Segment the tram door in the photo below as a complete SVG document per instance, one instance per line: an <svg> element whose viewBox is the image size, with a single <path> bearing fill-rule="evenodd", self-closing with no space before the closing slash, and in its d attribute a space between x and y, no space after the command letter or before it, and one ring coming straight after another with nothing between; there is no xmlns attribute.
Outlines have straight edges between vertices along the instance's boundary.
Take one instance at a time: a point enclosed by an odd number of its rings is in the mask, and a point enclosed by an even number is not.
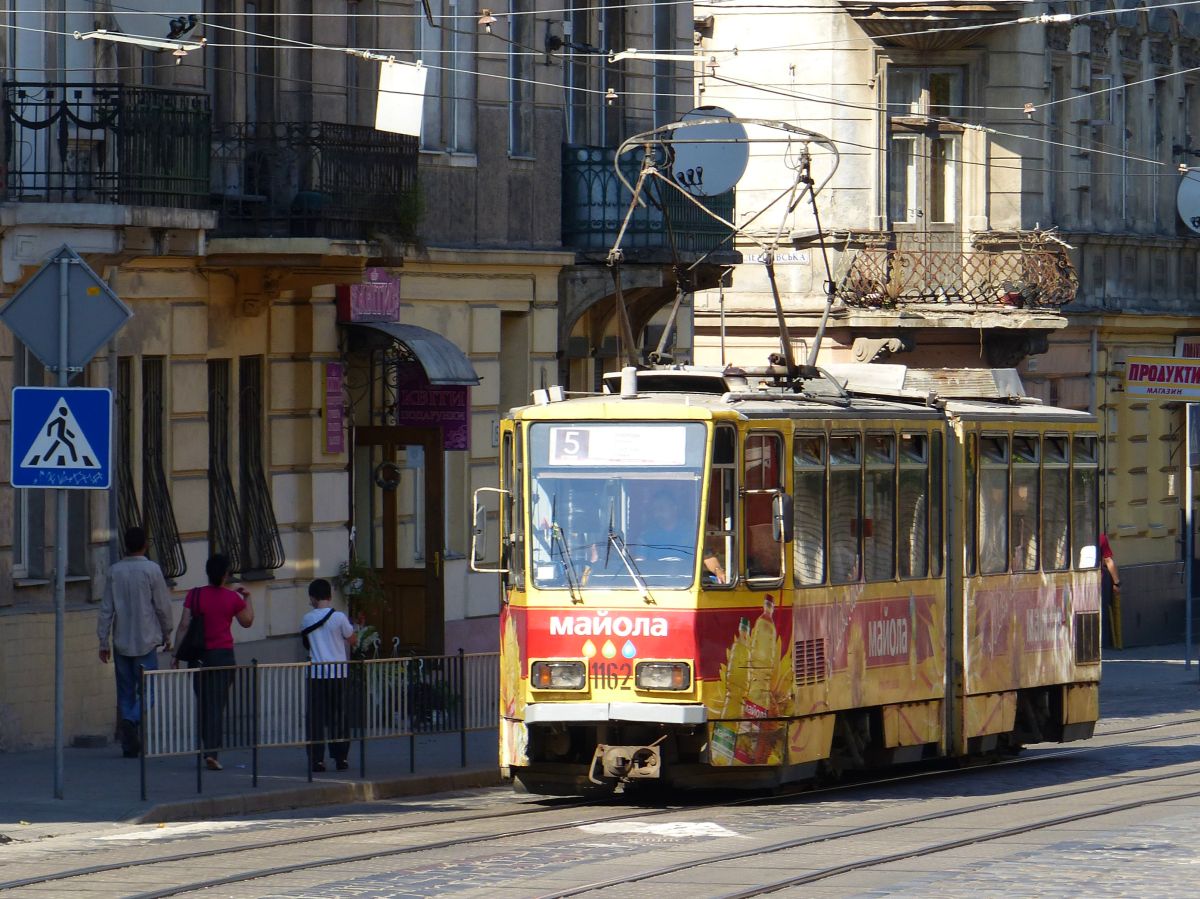
<svg viewBox="0 0 1200 899"><path fill-rule="evenodd" d="M371 563L383 588L384 600L366 609L368 621L379 629L382 640L381 654L440 654L443 650L444 629L443 550L444 517L442 435L440 430L381 426L355 428L354 467L354 540L357 559Z"/></svg>

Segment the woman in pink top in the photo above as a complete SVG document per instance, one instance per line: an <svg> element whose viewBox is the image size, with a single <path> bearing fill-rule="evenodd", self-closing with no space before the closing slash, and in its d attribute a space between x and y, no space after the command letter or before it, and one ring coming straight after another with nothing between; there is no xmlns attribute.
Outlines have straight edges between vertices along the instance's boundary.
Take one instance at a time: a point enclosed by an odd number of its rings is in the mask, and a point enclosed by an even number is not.
<svg viewBox="0 0 1200 899"><path fill-rule="evenodd" d="M208 585L189 591L176 635L176 647L189 626L194 609L203 617L205 636L205 651L201 662L189 662L189 668L215 669L194 677L193 685L198 697L200 731L207 767L211 770L222 770L217 753L223 741L223 718L236 663L233 647L232 622L235 618L242 627L249 628L255 617L250 595L242 586L233 591L226 586L232 573L231 563L224 554L215 554L206 562ZM177 658L172 667L179 667Z"/></svg>

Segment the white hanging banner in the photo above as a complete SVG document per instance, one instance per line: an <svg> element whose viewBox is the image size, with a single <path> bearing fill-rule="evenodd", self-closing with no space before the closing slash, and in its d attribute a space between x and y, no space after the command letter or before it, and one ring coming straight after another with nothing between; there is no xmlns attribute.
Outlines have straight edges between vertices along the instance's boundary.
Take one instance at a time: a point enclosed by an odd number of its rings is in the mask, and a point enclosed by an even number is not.
<svg viewBox="0 0 1200 899"><path fill-rule="evenodd" d="M383 60L380 64L380 71L375 128L382 131L420 136L421 130L424 95L428 70L420 64L414 65Z"/></svg>

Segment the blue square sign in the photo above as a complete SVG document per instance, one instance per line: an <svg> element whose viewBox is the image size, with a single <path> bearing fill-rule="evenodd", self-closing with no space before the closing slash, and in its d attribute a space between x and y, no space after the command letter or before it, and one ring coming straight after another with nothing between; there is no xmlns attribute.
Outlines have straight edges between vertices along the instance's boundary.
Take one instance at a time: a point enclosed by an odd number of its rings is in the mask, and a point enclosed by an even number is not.
<svg viewBox="0 0 1200 899"><path fill-rule="evenodd" d="M109 489L111 480L112 393L108 388L15 387L12 393L11 485L18 488Z"/></svg>

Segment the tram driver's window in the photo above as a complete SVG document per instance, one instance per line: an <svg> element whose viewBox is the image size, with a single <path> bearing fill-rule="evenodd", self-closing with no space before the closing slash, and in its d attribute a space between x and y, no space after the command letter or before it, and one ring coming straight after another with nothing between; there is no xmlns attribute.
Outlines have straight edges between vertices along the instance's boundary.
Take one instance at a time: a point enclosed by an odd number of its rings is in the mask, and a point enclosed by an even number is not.
<svg viewBox="0 0 1200 899"><path fill-rule="evenodd" d="M702 585L727 586L734 582L736 565L731 563L734 559L735 515L737 490L736 429L727 425L719 425L715 428L705 525L705 541L703 550Z"/></svg>
<svg viewBox="0 0 1200 899"><path fill-rule="evenodd" d="M836 584L858 582L861 571L861 485L862 477L860 435L840 435L835 433L829 437L829 507L830 511L829 538L829 566L830 582Z"/></svg>
<svg viewBox="0 0 1200 899"><path fill-rule="evenodd" d="M744 469L744 508L746 541L745 558L747 580L778 580L783 574L783 554L781 545L775 541L773 530L774 499L783 489L782 436L772 433L752 433L746 438Z"/></svg>
<svg viewBox="0 0 1200 899"><path fill-rule="evenodd" d="M979 562L980 574L1003 573L1007 569L1008 549L1009 493L1009 440L1007 435L983 435L980 441L980 466L977 520Z"/></svg>
<svg viewBox="0 0 1200 899"><path fill-rule="evenodd" d="M826 499L826 447L824 435L796 434L794 441L793 459L794 475L794 542L793 546L794 580L797 585L815 585L824 583L825 573Z"/></svg>

